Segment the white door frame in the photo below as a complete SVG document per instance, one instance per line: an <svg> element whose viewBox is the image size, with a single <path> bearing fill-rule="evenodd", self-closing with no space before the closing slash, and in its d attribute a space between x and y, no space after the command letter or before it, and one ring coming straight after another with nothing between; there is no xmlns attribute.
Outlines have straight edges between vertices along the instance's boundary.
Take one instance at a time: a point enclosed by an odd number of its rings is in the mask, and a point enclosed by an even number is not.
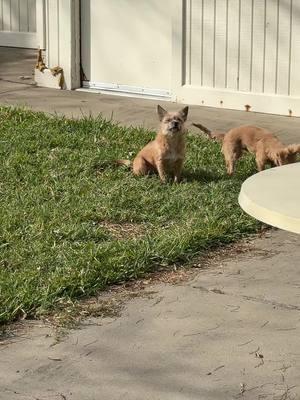
<svg viewBox="0 0 300 400"><path fill-rule="evenodd" d="M80 0L44 0L45 26L44 24L45 36L45 51L46 65L50 68L58 66L63 68L65 85L66 89L75 89L81 87L80 76Z"/></svg>
<svg viewBox="0 0 300 400"><path fill-rule="evenodd" d="M45 0L36 0L36 25L37 47L41 49L45 49L46 43L46 28L45 7Z"/></svg>

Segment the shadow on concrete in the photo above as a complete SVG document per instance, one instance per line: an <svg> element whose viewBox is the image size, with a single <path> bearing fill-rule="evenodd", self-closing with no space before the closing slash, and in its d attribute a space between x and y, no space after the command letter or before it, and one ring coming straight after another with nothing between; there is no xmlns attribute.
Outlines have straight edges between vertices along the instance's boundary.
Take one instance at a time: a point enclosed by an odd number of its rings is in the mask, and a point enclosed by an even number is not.
<svg viewBox="0 0 300 400"><path fill-rule="evenodd" d="M34 67L36 61L37 55L37 50L32 49L28 49L7 47L0 47L0 80L10 82L23 84L28 85L34 85L33 73Z"/></svg>

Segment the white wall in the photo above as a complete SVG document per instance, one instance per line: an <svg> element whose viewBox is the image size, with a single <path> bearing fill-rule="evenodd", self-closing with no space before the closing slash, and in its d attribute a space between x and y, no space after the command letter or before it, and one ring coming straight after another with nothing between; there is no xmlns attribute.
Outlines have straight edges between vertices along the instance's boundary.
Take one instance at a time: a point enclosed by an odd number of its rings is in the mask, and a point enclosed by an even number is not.
<svg viewBox="0 0 300 400"><path fill-rule="evenodd" d="M126 85L137 87L171 90L172 51L172 13L171 8L172 0L149 0L145 1L137 0L82 0L82 56L84 73L89 80L102 83Z"/></svg>
<svg viewBox="0 0 300 400"><path fill-rule="evenodd" d="M114 90L152 94L159 91L159 96L171 96L176 102L244 110L246 105L251 105L251 111L300 116L300 75L298 71L300 63L300 0L119 0L81 0L81 60L87 87L110 88ZM64 68L67 88L75 88L80 85L79 72L79 0L46 0L47 64L51 67L58 65Z"/></svg>
<svg viewBox="0 0 300 400"><path fill-rule="evenodd" d="M177 79L176 100L226 108L245 109L246 104L251 105L251 110L292 115L300 115L300 76L299 72L300 58L300 0L185 0L184 5L184 27L183 32L177 29L185 50L182 54L183 62L183 68Z"/></svg>
<svg viewBox="0 0 300 400"><path fill-rule="evenodd" d="M36 4L35 0L0 0L0 31L26 32L36 32Z"/></svg>
<svg viewBox="0 0 300 400"><path fill-rule="evenodd" d="M36 0L0 0L0 45L6 46L25 47L37 47L38 43L36 33L37 29L36 16Z"/></svg>
<svg viewBox="0 0 300 400"><path fill-rule="evenodd" d="M187 2L186 26L188 34L187 41L187 69L186 78L188 83L209 87L230 89L249 92L287 95L291 94L291 85L294 91L300 95L299 75L296 70L300 50L299 46L300 2L288 0L252 0L194 0Z"/></svg>

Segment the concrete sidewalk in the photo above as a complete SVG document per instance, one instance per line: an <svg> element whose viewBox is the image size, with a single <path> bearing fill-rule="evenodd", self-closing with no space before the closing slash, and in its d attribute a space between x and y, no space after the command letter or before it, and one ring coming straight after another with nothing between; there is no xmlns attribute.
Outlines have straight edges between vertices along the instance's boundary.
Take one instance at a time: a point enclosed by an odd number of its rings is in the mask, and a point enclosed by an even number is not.
<svg viewBox="0 0 300 400"><path fill-rule="evenodd" d="M233 252L231 256L218 259L191 279L176 285L158 284L147 288L145 295L128 301L118 318L99 318L87 321L80 328L73 331L59 343L55 343L52 329L38 323L10 341L0 343L0 400L120 400L207 400L258 399L275 400L300 399L300 306L299 237L282 231L273 231L265 238L258 238L251 243L251 251L245 253ZM155 111L156 101L101 95L79 92L67 92L36 88L29 84L5 81L5 70L1 69L0 104L24 105L47 112L57 112L76 117L86 114L101 114L127 125L142 125L149 128L158 126ZM225 129L244 123L257 124L271 129L282 137L287 143L300 141L300 119L192 106L189 121L199 121L214 129ZM166 108L178 109L177 104L165 104Z"/></svg>
<svg viewBox="0 0 300 400"><path fill-rule="evenodd" d="M78 329L74 330L59 343L55 342L51 329L41 324L37 324L15 338L11 344L2 343L0 356L0 400L121 400L227 400L240 399L295 400L300 398L300 317L299 237L277 230L271 237L255 240L250 251L221 259L201 271L191 280L175 285L161 284L148 287L142 296L128 302L118 318L99 318L87 321Z"/></svg>
<svg viewBox="0 0 300 400"><path fill-rule="evenodd" d="M105 117L116 121L128 126L143 126L150 129L155 129L159 123L156 114L156 104L161 103L166 109L177 110L181 105L169 102L124 97L112 95L106 95L76 91L60 91L35 87L30 80L20 80L20 76L31 76L36 56L35 52L31 50L11 49L0 47L0 104L15 105L23 105L39 111L62 114L72 117L79 118L83 115L97 115L101 114ZM200 122L212 129L226 130L242 124L255 124L270 129L281 137L287 143L300 142L300 118L280 116L242 111L225 110L199 106L190 106L188 121L188 128L196 133L200 130L191 126L191 122Z"/></svg>

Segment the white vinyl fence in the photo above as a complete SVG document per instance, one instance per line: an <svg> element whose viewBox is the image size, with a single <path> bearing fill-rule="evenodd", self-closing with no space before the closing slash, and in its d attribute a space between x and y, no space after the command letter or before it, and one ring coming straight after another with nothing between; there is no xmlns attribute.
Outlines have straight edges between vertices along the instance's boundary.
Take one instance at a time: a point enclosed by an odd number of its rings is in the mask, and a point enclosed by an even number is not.
<svg viewBox="0 0 300 400"><path fill-rule="evenodd" d="M0 46L36 48L40 45L40 39L36 28L44 23L43 18L43 1L39 0L0 0ZM40 14L36 12L40 10ZM38 15L38 21L36 20Z"/></svg>

